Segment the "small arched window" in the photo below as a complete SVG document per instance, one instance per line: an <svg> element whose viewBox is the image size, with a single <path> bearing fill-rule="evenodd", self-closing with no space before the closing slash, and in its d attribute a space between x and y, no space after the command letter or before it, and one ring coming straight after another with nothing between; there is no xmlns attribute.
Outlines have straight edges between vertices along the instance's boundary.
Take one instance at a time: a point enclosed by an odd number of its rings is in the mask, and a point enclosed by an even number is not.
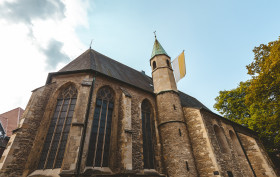
<svg viewBox="0 0 280 177"><path fill-rule="evenodd" d="M100 89L97 93L96 104L94 114L91 131L90 138L89 147L86 165L88 166L101 167L108 167L109 165L109 153L110 141L111 129L112 115L114 103L114 96L113 91L110 87L106 86Z"/></svg>
<svg viewBox="0 0 280 177"><path fill-rule="evenodd" d="M242 150L239 142L235 134L232 130L229 130L229 132L233 145L233 146L236 150L238 155L240 156L243 155L243 151Z"/></svg>
<svg viewBox="0 0 280 177"><path fill-rule="evenodd" d="M143 142L143 149L144 165L144 169L154 169L154 154L153 147L152 128L152 123L153 115L151 109L151 105L148 100L144 100L142 103L141 107L142 123Z"/></svg>
<svg viewBox="0 0 280 177"><path fill-rule="evenodd" d="M156 63L157 62L153 61L153 70L156 69Z"/></svg>
<svg viewBox="0 0 280 177"><path fill-rule="evenodd" d="M169 60L166 60L167 66L170 67L170 63Z"/></svg>
<svg viewBox="0 0 280 177"><path fill-rule="evenodd" d="M77 92L76 88L72 85L70 85L60 93L58 97L56 106L48 131L44 144L39 163L38 169L45 169L60 168L62 164L68 136L73 115L77 97Z"/></svg>
<svg viewBox="0 0 280 177"><path fill-rule="evenodd" d="M214 125L214 131L220 147L222 153L228 153L229 151L229 149L226 138L221 128L216 125Z"/></svg>

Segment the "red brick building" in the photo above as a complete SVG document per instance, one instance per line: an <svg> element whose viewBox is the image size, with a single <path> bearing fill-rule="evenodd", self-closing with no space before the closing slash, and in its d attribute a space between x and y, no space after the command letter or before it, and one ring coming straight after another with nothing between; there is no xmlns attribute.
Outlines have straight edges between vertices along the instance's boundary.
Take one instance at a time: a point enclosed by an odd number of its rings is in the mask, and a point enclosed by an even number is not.
<svg viewBox="0 0 280 177"><path fill-rule="evenodd" d="M24 111L22 108L18 107L19 108L16 108L7 112L0 114L0 157L1 157L4 150L8 141L10 136L12 135L12 131L18 127L20 120L21 117Z"/></svg>

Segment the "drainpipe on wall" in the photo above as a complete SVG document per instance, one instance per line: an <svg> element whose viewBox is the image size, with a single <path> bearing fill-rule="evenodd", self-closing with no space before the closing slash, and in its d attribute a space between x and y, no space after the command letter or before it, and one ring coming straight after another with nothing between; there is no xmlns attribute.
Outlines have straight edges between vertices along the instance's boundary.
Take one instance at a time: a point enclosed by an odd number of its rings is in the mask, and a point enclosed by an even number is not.
<svg viewBox="0 0 280 177"><path fill-rule="evenodd" d="M91 105L93 92L94 88L95 81L95 77L94 75L90 90L88 101L86 113L85 117L84 126L81 139L80 147L79 151L77 164L76 169L77 169L76 174L76 175L74 176L79 177L80 173L81 163L83 151L85 139L86 132L89 116L90 109Z"/></svg>

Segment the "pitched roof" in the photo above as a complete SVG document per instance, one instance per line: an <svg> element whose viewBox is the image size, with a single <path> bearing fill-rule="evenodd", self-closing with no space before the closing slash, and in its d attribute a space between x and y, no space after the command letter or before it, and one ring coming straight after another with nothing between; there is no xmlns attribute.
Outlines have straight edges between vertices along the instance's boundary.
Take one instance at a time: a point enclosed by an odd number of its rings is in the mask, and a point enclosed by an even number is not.
<svg viewBox="0 0 280 177"><path fill-rule="evenodd" d="M143 73L136 70L116 61L94 50L90 49L86 51L77 58L64 67L60 70L58 72L78 71L81 70L93 70L105 75L135 86L147 91L152 92L153 92L152 81L152 79Z"/></svg>
<svg viewBox="0 0 280 177"><path fill-rule="evenodd" d="M126 83L139 88L148 92L153 93L153 83L152 78L136 70L114 60L92 49L89 49L75 59L56 73L50 73L49 77L50 77L53 75L75 72L80 71L89 71L87 70L95 71L99 73L110 77ZM182 92L178 92L183 106L188 107L198 108L202 108L209 109L206 107L196 99ZM47 82L51 80L48 78Z"/></svg>

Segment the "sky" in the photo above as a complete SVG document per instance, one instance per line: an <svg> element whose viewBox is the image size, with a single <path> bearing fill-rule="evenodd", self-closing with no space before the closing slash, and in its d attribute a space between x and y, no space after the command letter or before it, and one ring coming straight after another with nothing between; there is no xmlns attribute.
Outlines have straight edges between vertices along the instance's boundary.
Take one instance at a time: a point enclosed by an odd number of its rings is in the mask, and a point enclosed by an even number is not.
<svg viewBox="0 0 280 177"><path fill-rule="evenodd" d="M265 1L261 0L237 0L233 1L217 0L173 0L143 0L139 1L123 0L43 0L0 0L0 114L18 107L25 108L33 90L44 85L46 81L48 73L57 71L88 49L92 40L91 48L105 55L139 71L143 70L147 75L151 76L151 69L149 63L154 41L154 31L156 31L157 38L169 56L174 60L184 49L186 58L186 77L180 80L177 85L178 89L196 98L213 111L217 113L214 109L215 99L221 90L229 90L237 87L240 81L251 79L245 67L253 61L254 55L252 51L255 47L278 39L280 35L280 0Z"/></svg>

